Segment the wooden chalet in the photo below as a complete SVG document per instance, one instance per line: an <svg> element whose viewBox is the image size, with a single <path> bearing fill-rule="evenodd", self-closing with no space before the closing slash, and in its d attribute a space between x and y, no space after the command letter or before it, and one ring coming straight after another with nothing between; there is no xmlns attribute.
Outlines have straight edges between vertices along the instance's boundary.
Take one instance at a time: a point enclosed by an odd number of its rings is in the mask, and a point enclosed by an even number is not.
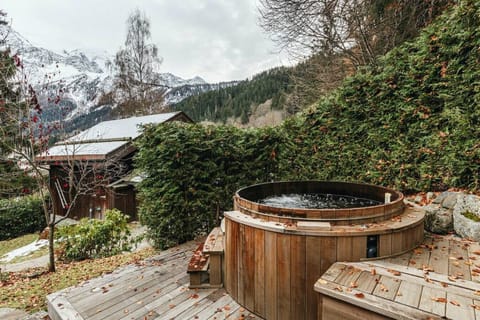
<svg viewBox="0 0 480 320"><path fill-rule="evenodd" d="M49 165L49 177L52 194L52 204L56 214L64 215L67 211L69 205L68 200L68 173L73 170L65 170L65 167L74 163L75 167L74 171L77 177L86 172L87 179L93 179L104 174L102 170L106 171L108 166L118 168L118 174L105 176L100 186L96 184L94 192L79 195L70 213L71 218L79 219L85 217L102 219L106 210L115 208L129 215L131 219L137 219L137 206L135 185L140 181L142 177L133 173L133 157L137 150L132 142L141 135L140 126L146 124L158 124L172 121L193 122L184 112L174 112L137 117L102 122L70 138L56 144L36 160Z"/></svg>

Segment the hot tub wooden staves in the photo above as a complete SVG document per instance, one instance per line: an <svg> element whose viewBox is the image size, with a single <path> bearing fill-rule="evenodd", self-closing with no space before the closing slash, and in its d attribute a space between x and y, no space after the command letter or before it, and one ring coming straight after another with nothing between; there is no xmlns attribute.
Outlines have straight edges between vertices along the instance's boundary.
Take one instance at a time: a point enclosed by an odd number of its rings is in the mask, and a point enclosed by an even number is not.
<svg viewBox="0 0 480 320"><path fill-rule="evenodd" d="M408 208L402 216L392 221L371 225L364 228L356 226L333 226L329 228L323 224L316 231L313 225L306 229L298 228L295 224L289 225L271 221L266 221L237 212L226 212L225 271L225 288L235 300L249 310L266 319L316 319L317 309L316 297L313 287L318 278L336 261L358 261L367 260L367 244L369 235L377 238L379 256L375 259L389 257L401 254L419 245L423 239L423 212Z"/></svg>

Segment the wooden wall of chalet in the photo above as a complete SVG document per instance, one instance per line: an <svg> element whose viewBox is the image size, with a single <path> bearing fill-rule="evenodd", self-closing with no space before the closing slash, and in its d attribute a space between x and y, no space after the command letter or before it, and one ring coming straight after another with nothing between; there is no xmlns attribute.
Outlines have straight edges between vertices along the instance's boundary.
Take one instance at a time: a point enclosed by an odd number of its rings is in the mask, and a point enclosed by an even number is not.
<svg viewBox="0 0 480 320"><path fill-rule="evenodd" d="M128 215L130 221L137 220L137 209L136 194L135 190L133 186L129 186L127 187L113 190L109 190L107 198L108 198L108 203L107 205L109 209L115 208L119 210L123 213Z"/></svg>

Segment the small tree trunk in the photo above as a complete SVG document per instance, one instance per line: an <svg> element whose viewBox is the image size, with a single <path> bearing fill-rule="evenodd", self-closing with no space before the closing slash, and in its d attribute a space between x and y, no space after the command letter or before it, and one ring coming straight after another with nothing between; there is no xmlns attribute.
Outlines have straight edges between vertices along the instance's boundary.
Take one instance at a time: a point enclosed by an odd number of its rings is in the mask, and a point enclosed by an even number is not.
<svg viewBox="0 0 480 320"><path fill-rule="evenodd" d="M56 270L55 265L54 246L54 231L55 223L50 223L49 226L49 267L48 271L51 272L55 272Z"/></svg>

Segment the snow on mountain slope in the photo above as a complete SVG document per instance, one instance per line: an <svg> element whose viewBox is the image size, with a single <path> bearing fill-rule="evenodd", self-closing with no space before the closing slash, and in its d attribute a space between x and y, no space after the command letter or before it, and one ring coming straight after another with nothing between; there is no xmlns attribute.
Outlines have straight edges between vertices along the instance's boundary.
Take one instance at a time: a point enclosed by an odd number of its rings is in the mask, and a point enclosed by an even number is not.
<svg viewBox="0 0 480 320"><path fill-rule="evenodd" d="M97 52L79 49L57 53L50 50L33 45L30 41L8 26L0 26L0 34L8 34L5 46L10 48L12 52L18 54L24 65L24 71L29 82L35 86L40 87L48 83L51 91L46 95L54 96L59 88L65 88L62 97L62 104L67 110L63 112L64 120L72 121L79 117L85 117L97 110L107 107L111 109L115 107L111 105L102 105L100 99L103 94L112 90L112 76L107 67L107 62L114 59L106 52ZM209 85L201 77L195 77L191 79L183 79L170 73L160 73L158 76L161 83L168 88L165 99L166 105L178 102L190 95L218 88L219 85ZM82 126L88 126L88 122Z"/></svg>

